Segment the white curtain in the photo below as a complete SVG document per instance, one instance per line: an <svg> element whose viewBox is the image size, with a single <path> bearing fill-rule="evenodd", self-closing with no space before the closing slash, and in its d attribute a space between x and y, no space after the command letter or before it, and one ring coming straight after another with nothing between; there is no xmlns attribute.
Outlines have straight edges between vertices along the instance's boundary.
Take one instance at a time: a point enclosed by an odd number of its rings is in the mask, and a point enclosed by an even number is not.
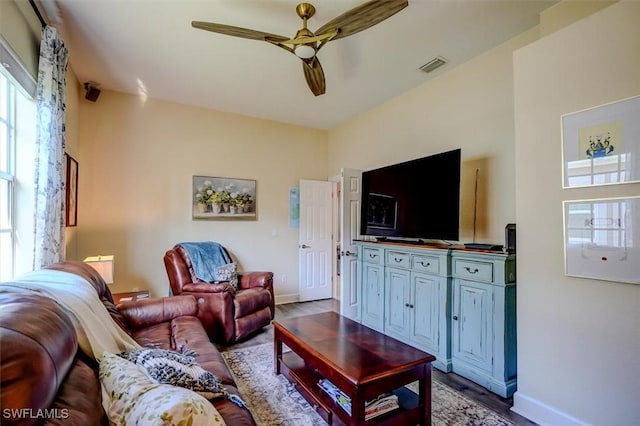
<svg viewBox="0 0 640 426"><path fill-rule="evenodd" d="M68 64L68 53L63 41L55 28L45 26L42 31L36 98L37 106L36 156L35 161L35 208L34 235L35 239L34 250L34 269L38 269L64 259L65 213L64 153L65 147L65 104L66 72Z"/></svg>

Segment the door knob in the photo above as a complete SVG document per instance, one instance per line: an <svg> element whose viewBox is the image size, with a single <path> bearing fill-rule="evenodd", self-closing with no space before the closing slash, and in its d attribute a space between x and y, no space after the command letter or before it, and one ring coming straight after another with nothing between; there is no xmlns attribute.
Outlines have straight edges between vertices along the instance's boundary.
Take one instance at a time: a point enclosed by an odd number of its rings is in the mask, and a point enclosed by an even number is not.
<svg viewBox="0 0 640 426"><path fill-rule="evenodd" d="M306 245L307 244L303 244L299 246L301 247L300 248L304 249L309 248L311 247Z"/></svg>
<svg viewBox="0 0 640 426"><path fill-rule="evenodd" d="M354 253L351 252L347 250L347 251L344 252L345 257L346 256L350 256L354 254Z"/></svg>
<svg viewBox="0 0 640 426"><path fill-rule="evenodd" d="M455 314L452 318L452 319L457 321L458 320L458 316L456 315Z"/></svg>

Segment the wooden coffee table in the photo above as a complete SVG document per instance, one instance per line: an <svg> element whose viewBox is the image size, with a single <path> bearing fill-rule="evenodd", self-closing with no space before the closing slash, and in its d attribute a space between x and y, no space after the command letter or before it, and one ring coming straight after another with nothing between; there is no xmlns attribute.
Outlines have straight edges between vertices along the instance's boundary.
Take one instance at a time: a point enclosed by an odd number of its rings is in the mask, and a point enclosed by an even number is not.
<svg viewBox="0 0 640 426"><path fill-rule="evenodd" d="M330 425L431 425L431 362L435 360L434 356L405 344L333 312L274 321L274 358L276 374L284 374L305 398ZM400 408L365 421L365 402L383 393L392 391L399 395ZM318 380L327 378L351 398L351 414L347 412L319 387ZM419 381L417 397L403 385ZM283 345L292 350L283 354Z"/></svg>

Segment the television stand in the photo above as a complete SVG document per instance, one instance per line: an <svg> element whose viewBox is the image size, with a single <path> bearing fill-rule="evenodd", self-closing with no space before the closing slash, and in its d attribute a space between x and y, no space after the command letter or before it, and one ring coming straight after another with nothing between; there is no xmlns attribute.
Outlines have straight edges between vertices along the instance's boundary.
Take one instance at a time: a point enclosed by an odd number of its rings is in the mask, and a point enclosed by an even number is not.
<svg viewBox="0 0 640 426"><path fill-rule="evenodd" d="M453 244L444 240L428 239L410 239L387 237L376 237L376 242L387 243L397 243L411 245L417 245L442 246L450 246Z"/></svg>
<svg viewBox="0 0 640 426"><path fill-rule="evenodd" d="M400 243L418 245L423 245L425 244L424 240L420 239L406 239L396 238L380 237L376 237L376 242Z"/></svg>

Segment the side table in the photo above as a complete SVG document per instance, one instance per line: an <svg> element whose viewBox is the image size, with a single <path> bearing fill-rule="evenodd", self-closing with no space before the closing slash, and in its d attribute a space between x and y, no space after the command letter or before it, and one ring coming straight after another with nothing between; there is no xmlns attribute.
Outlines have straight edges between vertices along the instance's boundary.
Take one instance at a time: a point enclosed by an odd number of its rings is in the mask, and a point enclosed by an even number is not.
<svg viewBox="0 0 640 426"><path fill-rule="evenodd" d="M119 303L127 301L134 301L138 300L147 299L151 296L148 290L140 290L142 291L137 291L117 293L112 294L114 301L116 305Z"/></svg>

